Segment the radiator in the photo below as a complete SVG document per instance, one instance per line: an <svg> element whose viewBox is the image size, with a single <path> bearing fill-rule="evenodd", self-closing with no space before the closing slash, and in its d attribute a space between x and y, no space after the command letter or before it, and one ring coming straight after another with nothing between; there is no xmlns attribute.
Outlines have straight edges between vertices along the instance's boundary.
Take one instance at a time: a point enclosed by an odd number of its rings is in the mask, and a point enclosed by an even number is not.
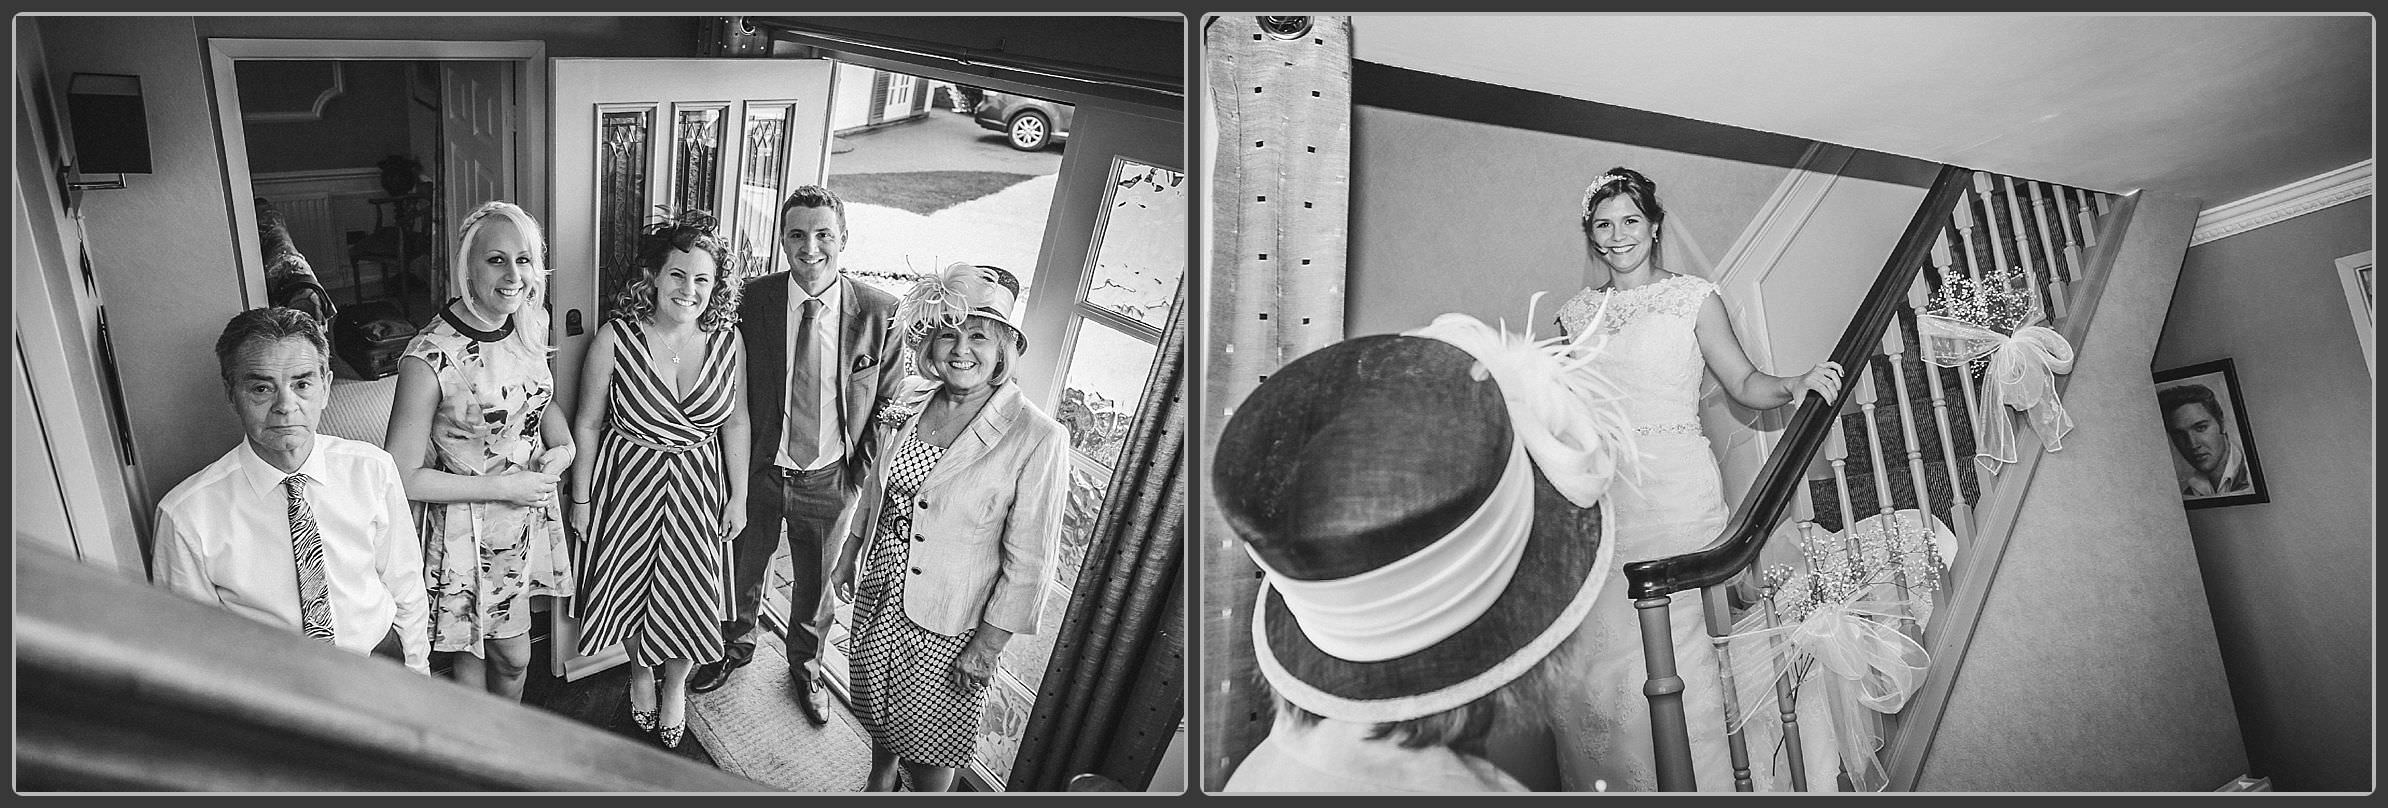
<svg viewBox="0 0 2388 808"><path fill-rule="evenodd" d="M328 282L335 270L343 268L345 261L345 246L333 223L330 194L320 192L286 197L267 197L282 213L293 244Z"/></svg>

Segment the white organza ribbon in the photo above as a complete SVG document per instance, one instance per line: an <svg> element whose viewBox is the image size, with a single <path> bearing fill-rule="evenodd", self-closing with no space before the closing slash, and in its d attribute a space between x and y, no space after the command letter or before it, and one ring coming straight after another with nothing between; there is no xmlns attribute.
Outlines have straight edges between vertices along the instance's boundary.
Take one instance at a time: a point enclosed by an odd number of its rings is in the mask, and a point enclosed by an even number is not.
<svg viewBox="0 0 2388 808"><path fill-rule="evenodd" d="M1477 620L1505 591L1521 559L1534 522L1533 472L1522 444L1513 440L1509 459L1495 488L1467 519L1440 538L1407 557L1360 574L1330 580L1302 580L1286 577L1253 555L1312 644L1333 657L1358 662L1377 662L1413 653L1449 637Z"/></svg>
<svg viewBox="0 0 2388 808"><path fill-rule="evenodd" d="M1823 673L1842 765L1859 791L1881 790L1888 780L1877 755L1882 743L1880 716L1898 712L1924 680L1930 662L1926 650L1895 628L1913 609L1906 601L1861 600L1819 605L1798 623L1767 627L1763 611L1743 618L1728 639L1734 681L1742 684L1744 708L1730 718L1729 727L1736 731L1755 716L1775 713L1764 708L1777 705L1769 688L1785 672L1795 672L1794 697Z"/></svg>
<svg viewBox="0 0 2388 808"><path fill-rule="evenodd" d="M2011 335L1943 316L1926 314L1917 317L1924 360L1946 367L1958 367L1983 356L1990 358L1980 389L1980 406L1975 414L1977 463L1992 475L2018 459L2014 428L2005 408L2028 414L2048 451L2060 450L2063 435L2074 425L2057 396L2054 375L2068 373L2074 364L2075 351L2059 333L2038 324L2041 318L2036 313Z"/></svg>
<svg viewBox="0 0 2388 808"><path fill-rule="evenodd" d="M1503 393L1513 431L1553 487L1578 507L1592 507L1616 478L1636 479L1634 431L1624 412L1622 391L1590 365L1609 339L1599 335L1607 305L1606 301L1576 337L1534 340L1528 335L1490 326L1468 315L1452 313L1439 316L1427 326L1409 331L1404 335L1441 340L1465 351L1478 360L1480 380L1488 373ZM1530 299L1526 322L1533 323L1533 311L1543 293L1535 293Z"/></svg>

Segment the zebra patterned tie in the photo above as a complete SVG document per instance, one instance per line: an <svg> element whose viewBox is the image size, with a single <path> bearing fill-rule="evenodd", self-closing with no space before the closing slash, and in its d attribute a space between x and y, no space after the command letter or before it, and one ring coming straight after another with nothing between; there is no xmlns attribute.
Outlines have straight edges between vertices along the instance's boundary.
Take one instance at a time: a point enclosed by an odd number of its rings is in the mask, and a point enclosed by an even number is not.
<svg viewBox="0 0 2388 808"><path fill-rule="evenodd" d="M287 495L287 513L291 531L303 631L307 636L329 642L335 641L332 624L324 566L322 541L317 524L304 494L304 485L312 480L307 475L294 473L283 481Z"/></svg>

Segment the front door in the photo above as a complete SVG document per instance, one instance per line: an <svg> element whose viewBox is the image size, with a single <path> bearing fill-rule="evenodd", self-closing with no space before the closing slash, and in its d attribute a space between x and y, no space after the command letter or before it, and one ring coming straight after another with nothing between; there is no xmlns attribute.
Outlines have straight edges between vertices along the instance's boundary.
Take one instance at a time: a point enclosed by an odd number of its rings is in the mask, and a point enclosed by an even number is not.
<svg viewBox="0 0 2388 808"><path fill-rule="evenodd" d="M606 311L603 300L627 278L639 229L661 214L701 210L715 215L738 274L750 278L786 267L775 237L777 204L794 186L821 183L829 140L828 115L832 63L821 60L773 59L553 59L554 208L549 226L550 299L556 325L556 380L566 412L576 411L581 357ZM577 623L566 614L555 614L553 673L570 681L622 662L626 656L618 646L581 656Z"/></svg>

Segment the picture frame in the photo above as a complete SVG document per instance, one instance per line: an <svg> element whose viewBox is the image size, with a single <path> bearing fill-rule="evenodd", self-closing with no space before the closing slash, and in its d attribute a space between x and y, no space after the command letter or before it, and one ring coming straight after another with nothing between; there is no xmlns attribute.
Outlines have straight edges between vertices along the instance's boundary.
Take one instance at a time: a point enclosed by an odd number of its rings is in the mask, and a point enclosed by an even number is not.
<svg viewBox="0 0 2388 808"><path fill-rule="evenodd" d="M2193 509L2265 503L2270 501L2247 411L2233 360L2225 358L2157 372L2154 376L2160 417L2164 423L2172 466L2186 508Z"/></svg>

